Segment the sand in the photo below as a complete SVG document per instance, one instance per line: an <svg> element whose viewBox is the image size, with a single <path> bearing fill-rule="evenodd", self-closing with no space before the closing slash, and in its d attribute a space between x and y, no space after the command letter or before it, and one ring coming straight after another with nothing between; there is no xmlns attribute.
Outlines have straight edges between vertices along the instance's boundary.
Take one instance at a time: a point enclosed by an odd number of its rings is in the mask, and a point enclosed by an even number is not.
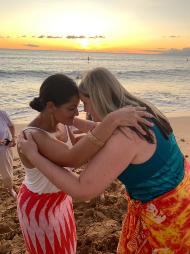
<svg viewBox="0 0 190 254"><path fill-rule="evenodd" d="M84 202L74 201L74 207L77 226L78 243L77 254L108 254L115 253L121 227L122 220L127 208L126 202L123 196L124 190L122 185L116 180L105 192L105 201L101 201L99 197L88 202ZM0 183L0 254L19 254L26 253L23 239L21 234L16 211L16 204L13 198L11 197L3 190L2 183ZM179 145L183 153L187 159L190 157L190 114L185 114L180 116L174 115L169 115L170 120L176 136ZM24 171L15 148L14 151L14 184L18 190L24 176ZM22 124L17 124L16 126L17 132L25 126Z"/></svg>

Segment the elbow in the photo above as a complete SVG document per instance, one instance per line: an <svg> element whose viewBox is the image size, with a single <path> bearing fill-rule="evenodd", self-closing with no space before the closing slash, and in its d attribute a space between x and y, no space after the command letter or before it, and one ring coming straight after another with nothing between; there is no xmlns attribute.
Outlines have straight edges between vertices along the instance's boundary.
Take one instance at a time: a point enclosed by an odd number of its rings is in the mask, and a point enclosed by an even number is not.
<svg viewBox="0 0 190 254"><path fill-rule="evenodd" d="M67 165L65 165L65 162L63 166L71 167L74 168L78 168L85 164L85 162L79 159L78 160L74 160L67 163Z"/></svg>
<svg viewBox="0 0 190 254"><path fill-rule="evenodd" d="M85 202L86 201L87 201L93 198L92 196L85 193L77 192L65 192L65 189L63 188L59 188L60 190L66 193L74 199Z"/></svg>
<svg viewBox="0 0 190 254"><path fill-rule="evenodd" d="M85 202L86 201L88 201L96 197L98 194L94 193L90 193L90 192L86 190L88 189L82 189L80 186L80 188L67 192L68 196L69 195L74 199ZM62 188L62 191L64 191L64 188Z"/></svg>
<svg viewBox="0 0 190 254"><path fill-rule="evenodd" d="M73 194L73 198L74 198L81 201L88 201L100 195L101 193L102 192L93 191L89 191L89 188L83 190L79 189L75 194L74 196Z"/></svg>
<svg viewBox="0 0 190 254"><path fill-rule="evenodd" d="M83 201L83 202L88 201L96 197L94 195L84 194L81 193L81 194L72 195L74 196L72 197L78 200Z"/></svg>
<svg viewBox="0 0 190 254"><path fill-rule="evenodd" d="M72 197L73 198L77 200L83 201L87 201L93 198L94 198L103 192L104 191L93 187L93 185L92 181L82 181L84 180L80 178L82 177L80 176L74 179L76 180L71 183L73 184L62 184L62 182L56 185L60 190L66 193Z"/></svg>
<svg viewBox="0 0 190 254"><path fill-rule="evenodd" d="M105 189L91 188L90 187L89 185L84 188L81 188L81 186L78 190L77 192L76 190L76 195L74 196L73 197L81 201L88 201L94 198L95 198L103 193Z"/></svg>
<svg viewBox="0 0 190 254"><path fill-rule="evenodd" d="M75 168L78 168L85 164L85 163L81 161L77 161L73 163L73 167Z"/></svg>
<svg viewBox="0 0 190 254"><path fill-rule="evenodd" d="M83 202L88 201L96 197L98 195L93 195L89 193L84 193L84 194L79 196L78 199L81 201L85 201Z"/></svg>
<svg viewBox="0 0 190 254"><path fill-rule="evenodd" d="M61 160L51 161L58 165L62 167L64 167L77 168L81 166L82 164L78 161L71 160L67 158L67 160L63 159L65 160Z"/></svg>
<svg viewBox="0 0 190 254"><path fill-rule="evenodd" d="M80 175L79 180L79 184L77 189L75 189L75 196L72 196L75 198L81 201L88 201L96 197L101 194L104 190L104 188L99 188L93 183L95 182L90 180L90 181L82 179Z"/></svg>

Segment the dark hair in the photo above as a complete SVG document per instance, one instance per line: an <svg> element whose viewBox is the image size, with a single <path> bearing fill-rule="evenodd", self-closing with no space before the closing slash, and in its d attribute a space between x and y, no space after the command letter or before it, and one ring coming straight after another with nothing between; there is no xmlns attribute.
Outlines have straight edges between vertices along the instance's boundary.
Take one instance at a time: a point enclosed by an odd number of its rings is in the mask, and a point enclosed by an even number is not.
<svg viewBox="0 0 190 254"><path fill-rule="evenodd" d="M41 112L45 109L47 102L52 101L55 105L56 106L60 106L70 101L70 99L74 96L79 95L78 87L77 86L74 80L73 80L65 75L61 74L54 74L45 79L40 88L39 95L39 97L35 97L29 104L31 108L40 112Z"/></svg>

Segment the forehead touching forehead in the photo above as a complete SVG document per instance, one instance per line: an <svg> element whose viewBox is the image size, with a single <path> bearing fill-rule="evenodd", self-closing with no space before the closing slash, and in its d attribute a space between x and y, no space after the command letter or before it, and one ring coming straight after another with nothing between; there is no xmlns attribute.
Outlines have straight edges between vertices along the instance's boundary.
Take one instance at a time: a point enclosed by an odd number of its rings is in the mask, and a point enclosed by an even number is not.
<svg viewBox="0 0 190 254"><path fill-rule="evenodd" d="M90 100L90 98L81 93L79 93L80 97L81 100L85 102L86 102Z"/></svg>
<svg viewBox="0 0 190 254"><path fill-rule="evenodd" d="M78 95L74 95L76 96L71 97L69 101L66 103L64 104L71 106L78 106L79 102L80 99Z"/></svg>

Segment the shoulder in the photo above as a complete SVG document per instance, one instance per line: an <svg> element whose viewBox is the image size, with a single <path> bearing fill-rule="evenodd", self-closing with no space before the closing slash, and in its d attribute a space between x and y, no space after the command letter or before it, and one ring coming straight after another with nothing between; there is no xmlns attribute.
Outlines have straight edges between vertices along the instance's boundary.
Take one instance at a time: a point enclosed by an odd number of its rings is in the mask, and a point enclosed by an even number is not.
<svg viewBox="0 0 190 254"><path fill-rule="evenodd" d="M23 135L25 136L26 133L30 132L35 140L37 141L44 140L44 141L48 139L52 139L53 137L50 133L43 130L44 129L35 128L28 126L28 127L22 130Z"/></svg>
<svg viewBox="0 0 190 254"><path fill-rule="evenodd" d="M119 127L121 128L117 128L112 135L108 141L110 143L114 143L116 144L121 142L123 144L130 145L135 144L135 145L139 143L140 141L140 139L136 133L129 128L127 127Z"/></svg>
<svg viewBox="0 0 190 254"><path fill-rule="evenodd" d="M138 146L139 140L137 136L133 134L135 133L128 128L126 127L122 128L124 127L116 129L112 135L101 150L102 150L102 152L115 154L118 153L122 155L123 154L127 154L136 155L136 154L138 150Z"/></svg>
<svg viewBox="0 0 190 254"><path fill-rule="evenodd" d="M5 119L8 120L6 119L10 119L9 118L6 112L2 110L0 110L0 116Z"/></svg>

